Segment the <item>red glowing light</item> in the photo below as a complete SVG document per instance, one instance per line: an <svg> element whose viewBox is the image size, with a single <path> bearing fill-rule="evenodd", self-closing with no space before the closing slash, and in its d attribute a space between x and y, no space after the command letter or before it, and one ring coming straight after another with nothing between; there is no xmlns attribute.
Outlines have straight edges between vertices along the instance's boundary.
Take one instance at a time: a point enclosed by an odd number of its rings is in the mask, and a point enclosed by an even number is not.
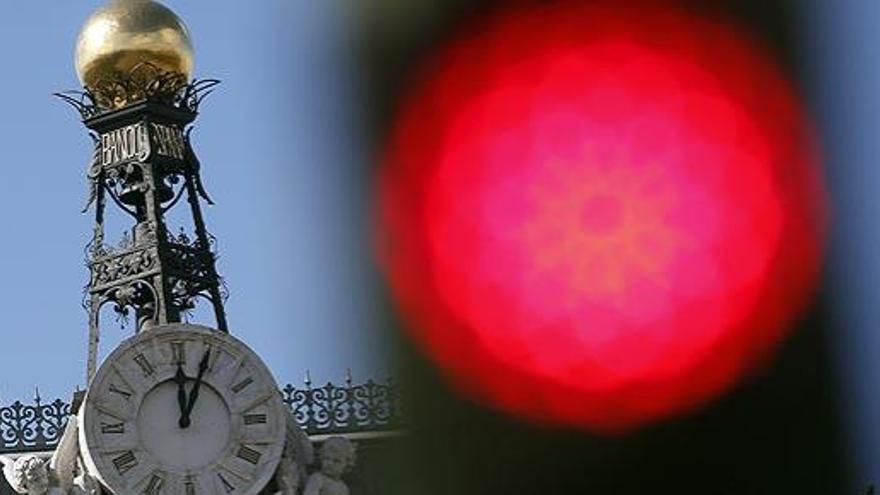
<svg viewBox="0 0 880 495"><path fill-rule="evenodd" d="M619 431L690 410L730 388L773 350L814 288L820 262L823 202L809 125L792 89L764 51L728 26L673 9L654 7L587 7L566 3L511 11L493 17L466 38L443 51L401 106L380 180L383 261L412 335L461 391L482 402L526 418L581 426L596 431Z"/></svg>

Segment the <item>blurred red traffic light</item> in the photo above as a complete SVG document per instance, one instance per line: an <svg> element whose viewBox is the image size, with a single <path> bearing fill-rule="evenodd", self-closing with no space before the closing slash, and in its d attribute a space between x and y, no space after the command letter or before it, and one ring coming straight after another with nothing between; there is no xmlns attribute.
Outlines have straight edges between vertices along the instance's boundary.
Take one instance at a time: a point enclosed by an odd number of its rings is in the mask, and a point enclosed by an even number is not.
<svg viewBox="0 0 880 495"><path fill-rule="evenodd" d="M561 2L500 12L471 27L471 31L433 57L401 103L379 182L381 258L411 335L460 391L480 402L527 419L577 426L600 432L616 432L688 411L727 390L772 352L814 290L820 266L824 204L812 130L794 90L766 51L731 26L673 8L615 2L603 7Z"/></svg>

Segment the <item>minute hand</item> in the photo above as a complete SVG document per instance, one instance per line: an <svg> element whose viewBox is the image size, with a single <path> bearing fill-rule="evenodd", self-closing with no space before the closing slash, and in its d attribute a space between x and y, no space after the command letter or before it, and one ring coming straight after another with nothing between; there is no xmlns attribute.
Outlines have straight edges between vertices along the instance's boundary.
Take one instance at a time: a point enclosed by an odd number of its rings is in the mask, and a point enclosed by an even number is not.
<svg viewBox="0 0 880 495"><path fill-rule="evenodd" d="M188 419L193 410L195 404L198 398L200 386L204 375L208 367L209 358L210 354L210 350L207 350L200 363L198 374L196 378L195 383L189 396L186 415Z"/></svg>
<svg viewBox="0 0 880 495"><path fill-rule="evenodd" d="M188 406L188 400L185 387L186 387L187 378L182 368L182 364L178 362L177 372L174 380L178 386L178 401L180 412L179 426L182 428L187 428L190 422L187 410Z"/></svg>

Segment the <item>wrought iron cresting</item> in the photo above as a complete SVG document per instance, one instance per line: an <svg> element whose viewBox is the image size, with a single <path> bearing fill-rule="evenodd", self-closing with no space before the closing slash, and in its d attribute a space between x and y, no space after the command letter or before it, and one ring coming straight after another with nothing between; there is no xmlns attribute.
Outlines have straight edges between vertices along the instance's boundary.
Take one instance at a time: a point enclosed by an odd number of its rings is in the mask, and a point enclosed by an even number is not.
<svg viewBox="0 0 880 495"><path fill-rule="evenodd" d="M288 384L279 391L285 404L289 407L297 422L309 435L342 434L391 431L398 430L403 427L403 412L398 387L392 382L382 384L371 381L355 385L349 377L342 387L331 383L315 389L307 378L304 389ZM17 401L7 406L0 406L0 454L7 454L50 451L58 444L73 410L71 403L58 399L46 404L37 392L33 404L27 404Z"/></svg>

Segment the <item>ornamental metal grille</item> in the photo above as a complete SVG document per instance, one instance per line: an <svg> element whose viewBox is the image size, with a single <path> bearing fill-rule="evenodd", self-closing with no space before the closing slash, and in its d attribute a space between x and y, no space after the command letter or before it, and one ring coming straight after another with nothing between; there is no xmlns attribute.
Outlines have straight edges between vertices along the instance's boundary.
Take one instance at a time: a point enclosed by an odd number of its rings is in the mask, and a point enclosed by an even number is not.
<svg viewBox="0 0 880 495"><path fill-rule="evenodd" d="M402 427L403 413L401 400L396 385L390 382L382 384L371 381L355 385L349 377L342 387L331 383L315 389L308 379L302 389L289 384L279 391L283 401L291 410L297 422L309 435L344 434L395 430ZM34 452L52 450L60 440L72 411L71 404L60 399L47 403L43 401L38 392L32 405L17 401L10 405L0 407L0 454Z"/></svg>

